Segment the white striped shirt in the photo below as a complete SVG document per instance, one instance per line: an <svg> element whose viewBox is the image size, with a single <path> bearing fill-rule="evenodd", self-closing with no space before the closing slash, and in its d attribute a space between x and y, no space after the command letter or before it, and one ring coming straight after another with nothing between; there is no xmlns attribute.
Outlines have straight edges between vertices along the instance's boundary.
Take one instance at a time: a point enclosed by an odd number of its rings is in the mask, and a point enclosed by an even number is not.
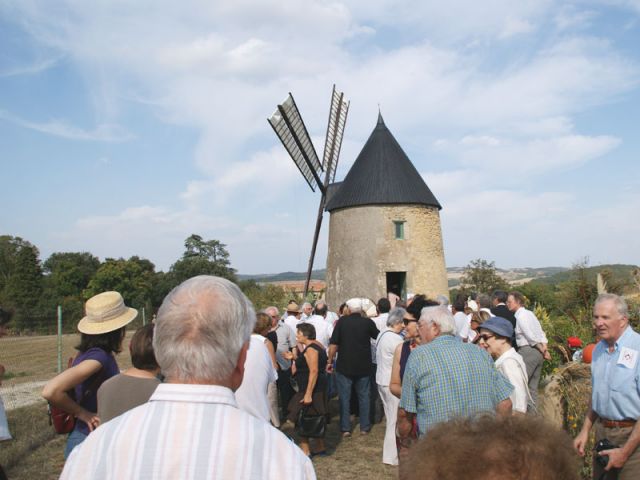
<svg viewBox="0 0 640 480"><path fill-rule="evenodd" d="M87 479L245 479L312 480L316 478L312 463L294 443L278 430L238 408L232 391L226 387L207 385L160 384L148 402L106 423L90 434L84 442L75 448L65 465L61 478L70 480Z"/></svg>

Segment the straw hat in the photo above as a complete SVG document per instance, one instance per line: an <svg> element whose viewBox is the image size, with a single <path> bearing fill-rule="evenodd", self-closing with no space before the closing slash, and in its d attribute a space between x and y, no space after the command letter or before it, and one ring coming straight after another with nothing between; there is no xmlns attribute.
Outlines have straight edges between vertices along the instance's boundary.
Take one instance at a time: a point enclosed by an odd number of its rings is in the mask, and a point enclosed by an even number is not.
<svg viewBox="0 0 640 480"><path fill-rule="evenodd" d="M137 310L126 306L120 293L113 291L98 294L88 300L85 305L85 310L86 316L79 321L78 326L78 330L82 333L93 335L107 333L118 329L126 325L136 318L138 312Z"/></svg>
<svg viewBox="0 0 640 480"><path fill-rule="evenodd" d="M287 305L286 310L288 312L295 313L299 313L299 306L296 302L292 301Z"/></svg>

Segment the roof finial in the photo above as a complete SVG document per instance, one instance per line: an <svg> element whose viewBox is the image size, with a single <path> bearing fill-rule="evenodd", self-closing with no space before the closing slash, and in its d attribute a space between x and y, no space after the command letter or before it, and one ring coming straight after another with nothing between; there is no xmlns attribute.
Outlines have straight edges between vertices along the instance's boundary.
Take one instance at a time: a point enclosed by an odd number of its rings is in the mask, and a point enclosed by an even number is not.
<svg viewBox="0 0 640 480"><path fill-rule="evenodd" d="M379 112L377 123L377 125L384 125L384 121L382 117L381 112L380 103L378 103L378 108Z"/></svg>

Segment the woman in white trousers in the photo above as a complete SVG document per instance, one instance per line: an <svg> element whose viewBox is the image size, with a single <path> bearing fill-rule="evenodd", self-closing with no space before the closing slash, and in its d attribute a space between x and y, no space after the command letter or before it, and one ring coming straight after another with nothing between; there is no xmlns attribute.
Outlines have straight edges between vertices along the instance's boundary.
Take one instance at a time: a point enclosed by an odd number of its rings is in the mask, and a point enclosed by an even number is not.
<svg viewBox="0 0 640 480"><path fill-rule="evenodd" d="M383 464L398 465L398 456L396 444L396 424L399 399L392 394L389 389L393 358L397 346L402 343L403 339L400 334L404 328L403 318L406 312L403 308L395 308L390 311L387 321L387 328L380 333L376 341L376 354L377 364L376 381L379 393L383 403L386 420L386 428L383 447Z"/></svg>

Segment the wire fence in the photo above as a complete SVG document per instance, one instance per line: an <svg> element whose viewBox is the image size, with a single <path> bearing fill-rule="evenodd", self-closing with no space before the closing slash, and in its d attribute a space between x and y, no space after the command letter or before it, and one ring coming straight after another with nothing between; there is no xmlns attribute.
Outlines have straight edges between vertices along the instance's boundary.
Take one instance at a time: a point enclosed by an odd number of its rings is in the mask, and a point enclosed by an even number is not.
<svg viewBox="0 0 640 480"><path fill-rule="evenodd" d="M0 339L0 362L5 368L5 373L0 386L0 396L3 400L6 409L10 410L42 401L41 392L44 384L62 370L67 369L68 359L74 357L77 352L74 347L80 342L80 335L76 334L8 336ZM135 321L127 331L127 336L123 344L123 353L116 356L119 367L123 369L130 367L130 360L128 352L129 341L137 327L141 325L141 321Z"/></svg>

